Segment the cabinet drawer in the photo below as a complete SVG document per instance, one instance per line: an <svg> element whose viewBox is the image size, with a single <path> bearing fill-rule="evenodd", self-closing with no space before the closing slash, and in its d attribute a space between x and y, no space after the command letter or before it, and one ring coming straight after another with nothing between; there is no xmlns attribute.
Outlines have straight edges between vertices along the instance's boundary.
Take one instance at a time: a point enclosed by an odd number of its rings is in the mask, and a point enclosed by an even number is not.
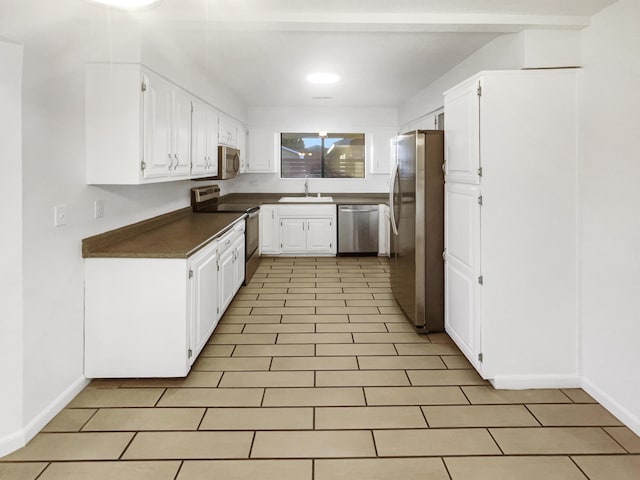
<svg viewBox="0 0 640 480"><path fill-rule="evenodd" d="M278 215L281 217L300 217L304 218L321 217L335 217L336 213L336 204L328 204L326 205L278 205Z"/></svg>

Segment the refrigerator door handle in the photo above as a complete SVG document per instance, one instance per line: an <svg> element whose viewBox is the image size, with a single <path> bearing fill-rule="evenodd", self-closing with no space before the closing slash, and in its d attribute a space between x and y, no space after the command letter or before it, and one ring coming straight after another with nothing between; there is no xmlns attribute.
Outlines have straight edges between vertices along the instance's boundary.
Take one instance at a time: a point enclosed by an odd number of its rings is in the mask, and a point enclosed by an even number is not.
<svg viewBox="0 0 640 480"><path fill-rule="evenodd" d="M395 206L394 204L396 187L397 184L399 189L399 168L397 164L396 164L393 171L390 192L389 205L390 203L390 216L391 224L394 235L398 236L398 227L396 222L395 213Z"/></svg>

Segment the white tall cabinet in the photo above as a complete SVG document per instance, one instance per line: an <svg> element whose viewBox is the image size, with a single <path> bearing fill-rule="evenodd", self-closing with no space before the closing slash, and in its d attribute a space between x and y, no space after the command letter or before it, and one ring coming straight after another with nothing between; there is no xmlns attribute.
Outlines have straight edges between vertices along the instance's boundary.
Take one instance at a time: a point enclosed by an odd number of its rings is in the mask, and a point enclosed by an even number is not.
<svg viewBox="0 0 640 480"><path fill-rule="evenodd" d="M574 70L483 72L445 92L445 158L446 162L445 219L445 329L481 375L500 388L568 387L577 385L576 238L576 75Z"/></svg>

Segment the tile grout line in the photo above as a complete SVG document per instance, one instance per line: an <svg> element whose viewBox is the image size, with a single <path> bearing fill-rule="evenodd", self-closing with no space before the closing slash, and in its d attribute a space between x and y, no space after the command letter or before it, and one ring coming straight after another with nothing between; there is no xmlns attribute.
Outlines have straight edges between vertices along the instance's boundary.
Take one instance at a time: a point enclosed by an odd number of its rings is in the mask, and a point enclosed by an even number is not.
<svg viewBox="0 0 640 480"><path fill-rule="evenodd" d="M78 431L78 432L82 432L84 427L88 426L87 425L94 417L96 415L100 409L101 408L96 408L95 412L84 422ZM156 406L154 405L155 406L151 408L153 408Z"/></svg>
<svg viewBox="0 0 640 480"><path fill-rule="evenodd" d="M446 462L444 457L440 457L442 463L449 478L449 480L453 480L453 478Z"/></svg>
<svg viewBox="0 0 640 480"><path fill-rule="evenodd" d="M35 480L37 480L41 478L42 476L48 469L53 462L47 462L47 464L42 470L34 479Z"/></svg>
<svg viewBox="0 0 640 480"><path fill-rule="evenodd" d="M493 435L489 427L485 428L485 429L496 445L503 456L505 455L505 454L502 448L497 441ZM539 428L537 427L530 427L533 428ZM503 427L506 428L511 428L509 427Z"/></svg>
<svg viewBox="0 0 640 480"><path fill-rule="evenodd" d="M139 432L137 431L135 431L131 438L125 447L122 451L117 460L120 461L125 453L133 442L134 440L137 436Z"/></svg>
<svg viewBox="0 0 640 480"><path fill-rule="evenodd" d="M180 474L182 468L184 464L184 460L182 460L181 459L180 464L173 479L173 480L177 480Z"/></svg>
<svg viewBox="0 0 640 480"><path fill-rule="evenodd" d="M208 407L205 407L203 411L203 413L199 422L195 430L196 431L200 431L203 421L209 409Z"/></svg>
<svg viewBox="0 0 640 480"><path fill-rule="evenodd" d="M600 426L599 428L607 435L614 440L614 442L618 444L626 453L627 454L631 454L631 452L614 437L606 430L605 426Z"/></svg>
<svg viewBox="0 0 640 480"><path fill-rule="evenodd" d="M525 403L521 403L523 404L514 404L517 405L522 405L529 413L533 417L540 427L544 427L544 426L541 421L529 407L529 405Z"/></svg>

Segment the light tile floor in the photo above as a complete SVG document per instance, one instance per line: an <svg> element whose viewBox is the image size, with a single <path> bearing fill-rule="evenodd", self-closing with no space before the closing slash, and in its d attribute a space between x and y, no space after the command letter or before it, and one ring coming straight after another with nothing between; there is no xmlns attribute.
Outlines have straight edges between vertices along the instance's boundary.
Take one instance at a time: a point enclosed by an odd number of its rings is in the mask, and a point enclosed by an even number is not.
<svg viewBox="0 0 640 480"><path fill-rule="evenodd" d="M581 390L496 391L480 378L446 334L417 335L396 307L390 292L386 259L368 258L264 258L251 284L241 289L186 379L157 379L95 380L27 446L0 461L0 480L115 479L157 480L240 479L317 480L342 479L494 480L498 479L593 480L640 480L640 439Z"/></svg>

